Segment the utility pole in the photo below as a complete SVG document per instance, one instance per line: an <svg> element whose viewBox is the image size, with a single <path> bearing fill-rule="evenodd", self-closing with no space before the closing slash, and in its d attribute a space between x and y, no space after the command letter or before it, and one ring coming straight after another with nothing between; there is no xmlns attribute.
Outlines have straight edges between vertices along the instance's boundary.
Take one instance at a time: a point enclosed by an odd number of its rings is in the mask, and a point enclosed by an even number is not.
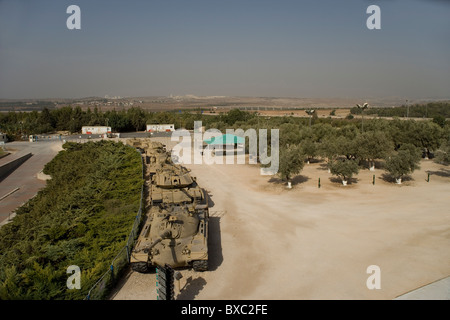
<svg viewBox="0 0 450 320"><path fill-rule="evenodd" d="M409 118L409 109L408 100L406 100L407 112L407 118Z"/></svg>
<svg viewBox="0 0 450 320"><path fill-rule="evenodd" d="M362 105L364 106L362 106L358 104L357 105L358 108L361 109L362 121L362 132L364 132L363 124L364 114L364 110L368 108L369 106L369 105L367 102Z"/></svg>
<svg viewBox="0 0 450 320"><path fill-rule="evenodd" d="M311 127L311 119L313 115L315 112L315 110L311 109L309 110L305 110L306 113L310 116L309 119L309 127Z"/></svg>

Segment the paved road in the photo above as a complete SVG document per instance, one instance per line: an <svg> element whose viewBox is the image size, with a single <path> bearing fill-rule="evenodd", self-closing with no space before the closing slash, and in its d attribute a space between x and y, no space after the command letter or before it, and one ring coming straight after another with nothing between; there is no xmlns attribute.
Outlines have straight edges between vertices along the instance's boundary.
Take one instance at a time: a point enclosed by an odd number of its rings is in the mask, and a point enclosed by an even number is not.
<svg viewBox="0 0 450 320"><path fill-rule="evenodd" d="M7 219L13 213L16 208L20 206L34 196L41 188L45 186L46 182L41 180L37 179L36 175L44 168L45 164L51 160L58 152L61 148L62 142L58 140L56 141L28 142L12 142L6 144L6 150L14 152L1 160L1 164L10 161L27 153L31 152L34 155L26 161L12 173L0 182L0 198L17 188L21 188L15 192L1 200L0 201L0 223Z"/></svg>
<svg viewBox="0 0 450 320"><path fill-rule="evenodd" d="M125 133L120 133L120 137L121 139L126 138L124 139L133 138L146 138L153 137L151 138L158 137L158 138L165 137L171 137L172 132L157 132L153 133L143 132L123 132ZM63 136L61 138L67 141L92 139L98 139L102 137L102 135L74 134L75 135Z"/></svg>

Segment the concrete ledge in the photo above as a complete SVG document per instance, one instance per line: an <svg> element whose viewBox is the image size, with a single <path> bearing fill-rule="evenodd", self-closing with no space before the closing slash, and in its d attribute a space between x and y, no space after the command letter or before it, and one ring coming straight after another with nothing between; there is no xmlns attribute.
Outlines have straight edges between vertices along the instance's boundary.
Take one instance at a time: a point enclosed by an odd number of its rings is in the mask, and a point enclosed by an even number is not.
<svg viewBox="0 0 450 320"><path fill-rule="evenodd" d="M39 173L37 173L36 177L38 178L36 179L44 180L44 181L52 179L51 178L51 176L43 173L42 169Z"/></svg>
<svg viewBox="0 0 450 320"><path fill-rule="evenodd" d="M10 155L12 153L7 152L2 155L0 155L0 159L4 158L5 157Z"/></svg>
<svg viewBox="0 0 450 320"><path fill-rule="evenodd" d="M397 297L393 300L450 300L450 277L446 277L446 278L436 281L432 283L419 288L404 294Z"/></svg>
<svg viewBox="0 0 450 320"><path fill-rule="evenodd" d="M15 170L22 164L32 156L32 153L28 153L18 158L8 162L0 166L0 182Z"/></svg>

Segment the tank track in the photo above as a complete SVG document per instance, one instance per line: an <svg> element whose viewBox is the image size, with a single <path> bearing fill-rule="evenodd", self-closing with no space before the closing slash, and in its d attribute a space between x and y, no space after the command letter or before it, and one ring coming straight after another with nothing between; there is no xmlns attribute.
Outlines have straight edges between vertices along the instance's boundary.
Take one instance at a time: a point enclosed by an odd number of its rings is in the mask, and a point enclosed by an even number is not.
<svg viewBox="0 0 450 320"><path fill-rule="evenodd" d="M194 262L193 260L192 266L195 272L196 271L207 271L208 269L208 261L206 260L195 260Z"/></svg>
<svg viewBox="0 0 450 320"><path fill-rule="evenodd" d="M131 269L134 271L141 273L149 273L150 271L150 269L147 263L145 262L134 262L136 263L131 263Z"/></svg>

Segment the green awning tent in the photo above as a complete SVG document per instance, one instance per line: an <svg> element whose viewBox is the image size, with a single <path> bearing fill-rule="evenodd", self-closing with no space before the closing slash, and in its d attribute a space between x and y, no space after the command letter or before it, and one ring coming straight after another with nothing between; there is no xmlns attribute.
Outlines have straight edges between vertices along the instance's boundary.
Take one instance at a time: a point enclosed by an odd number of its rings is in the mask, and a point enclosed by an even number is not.
<svg viewBox="0 0 450 320"><path fill-rule="evenodd" d="M230 134L226 134L217 137L213 137L209 139L205 139L204 142L211 145L211 144L216 145L236 144L241 144L245 143L245 138Z"/></svg>

